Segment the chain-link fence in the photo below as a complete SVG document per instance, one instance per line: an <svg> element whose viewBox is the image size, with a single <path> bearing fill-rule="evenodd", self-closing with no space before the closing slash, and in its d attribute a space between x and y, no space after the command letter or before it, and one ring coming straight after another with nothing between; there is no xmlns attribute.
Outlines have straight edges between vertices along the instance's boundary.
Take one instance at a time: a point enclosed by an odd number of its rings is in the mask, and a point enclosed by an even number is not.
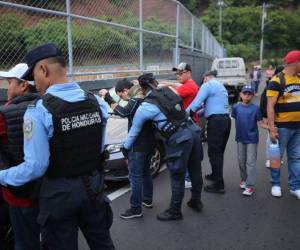
<svg viewBox="0 0 300 250"><path fill-rule="evenodd" d="M192 51L205 53L213 57L222 57L224 52L223 48L212 35L204 24L190 13L182 4L173 0L8 0L0 2L0 70L7 69L20 62L24 61L25 54L31 49L43 43L53 42L59 45L68 62L68 74L78 81L113 78L140 74L142 72L149 71L162 74L167 72L179 62L179 47L186 48Z"/></svg>

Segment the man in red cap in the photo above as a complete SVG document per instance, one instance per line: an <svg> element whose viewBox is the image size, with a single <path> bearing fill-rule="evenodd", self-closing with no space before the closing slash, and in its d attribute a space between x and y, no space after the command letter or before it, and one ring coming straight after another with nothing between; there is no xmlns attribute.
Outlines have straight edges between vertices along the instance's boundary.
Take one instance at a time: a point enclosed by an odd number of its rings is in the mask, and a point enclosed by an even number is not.
<svg viewBox="0 0 300 250"><path fill-rule="evenodd" d="M273 142L279 140L280 151L282 157L286 149L287 154L289 177L289 183L290 193L299 199L300 199L300 130L300 61L300 50L289 51L284 58L284 68L281 76L278 74L274 76L268 84L267 93L268 102L267 111L270 137ZM280 169L271 169L271 183L272 185L271 194L276 197L280 197L282 196L280 184Z"/></svg>

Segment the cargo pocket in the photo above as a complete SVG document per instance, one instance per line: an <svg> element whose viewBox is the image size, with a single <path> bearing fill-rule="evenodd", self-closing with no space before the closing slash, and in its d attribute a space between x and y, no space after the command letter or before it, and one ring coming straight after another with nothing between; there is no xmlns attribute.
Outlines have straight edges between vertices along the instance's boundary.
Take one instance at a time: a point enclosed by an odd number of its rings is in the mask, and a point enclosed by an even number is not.
<svg viewBox="0 0 300 250"><path fill-rule="evenodd" d="M170 172L175 173L180 173L185 172L185 168L181 162L182 162L181 159L180 159L183 153L183 150L178 150L180 151L172 152L167 152L167 154L165 158L166 162L167 162L167 166Z"/></svg>

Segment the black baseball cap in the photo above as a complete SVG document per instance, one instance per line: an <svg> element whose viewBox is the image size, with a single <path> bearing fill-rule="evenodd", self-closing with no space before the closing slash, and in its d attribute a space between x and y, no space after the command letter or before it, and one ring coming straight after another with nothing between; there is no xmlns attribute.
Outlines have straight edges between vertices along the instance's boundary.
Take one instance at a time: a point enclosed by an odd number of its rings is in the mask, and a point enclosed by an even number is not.
<svg viewBox="0 0 300 250"><path fill-rule="evenodd" d="M192 71L192 69L190 65L184 62L182 62L175 68L176 67L172 68L172 71L181 71L185 70L188 71Z"/></svg>
<svg viewBox="0 0 300 250"><path fill-rule="evenodd" d="M26 62L28 66L28 70L26 71L22 77L22 79L32 81L34 80L32 74L32 72L36 64L40 61L44 59L52 57L63 56L60 50L56 44L52 43L48 43L35 48L28 52L25 58Z"/></svg>
<svg viewBox="0 0 300 250"><path fill-rule="evenodd" d="M158 84L153 74L151 73L146 73L144 74L143 74L138 77L139 85L143 88L148 87L152 88L156 88Z"/></svg>

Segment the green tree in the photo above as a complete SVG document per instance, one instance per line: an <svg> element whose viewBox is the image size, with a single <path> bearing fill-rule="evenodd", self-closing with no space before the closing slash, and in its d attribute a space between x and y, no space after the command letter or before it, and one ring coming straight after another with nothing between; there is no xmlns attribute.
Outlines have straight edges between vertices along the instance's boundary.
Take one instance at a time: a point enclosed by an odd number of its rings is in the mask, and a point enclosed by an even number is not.
<svg viewBox="0 0 300 250"><path fill-rule="evenodd" d="M6 61L6 65L2 65L7 68L8 68L24 60L25 53L26 49L26 45L25 41L27 36L26 30L24 28L21 17L14 14L8 14L2 13L0 16L0 21L1 25L0 32L0 37L2 38L0 46L0 52L1 64Z"/></svg>

